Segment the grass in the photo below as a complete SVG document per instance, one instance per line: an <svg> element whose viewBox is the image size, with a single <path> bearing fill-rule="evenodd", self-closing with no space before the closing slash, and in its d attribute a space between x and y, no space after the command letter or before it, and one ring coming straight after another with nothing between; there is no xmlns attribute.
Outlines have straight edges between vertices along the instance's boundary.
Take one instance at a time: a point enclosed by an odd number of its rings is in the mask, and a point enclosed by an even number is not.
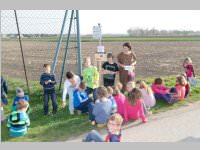
<svg viewBox="0 0 200 150"><path fill-rule="evenodd" d="M57 92L58 108L58 113L54 116L43 116L43 97L42 88L37 81L30 81L30 88L31 92L29 96L30 98L30 103L31 109L30 113L31 125L29 129L28 134L23 137L14 138L9 136L8 132L8 128L7 128L5 123L2 124L1 137L2 141L11 142L36 142L57 141L66 141L66 140L84 133L89 131L94 128L89 123L87 114L70 116L68 110L63 110L61 107L61 92ZM200 87L194 88L190 97L183 101L177 103L172 106L169 105L163 100L158 101L155 107L151 108L153 113L157 113L171 109L176 109L177 107L185 105L188 102L194 102L200 99ZM21 87L26 90L25 82L21 80L16 79L12 79L8 78L9 95L8 93L9 104L3 108L6 115L10 113L11 107L12 102L15 95L15 87ZM175 76L170 76L168 77L164 77L166 85L170 87L174 86L175 82ZM146 78L145 81L149 84L153 83L153 78ZM50 110L52 109L52 106L49 106Z"/></svg>
<svg viewBox="0 0 200 150"><path fill-rule="evenodd" d="M110 36L103 36L102 41L103 42L125 42L129 41L141 42L160 42L170 42L187 41L200 41L200 37L199 36L195 37L186 36L184 37L175 37L171 36L167 37L138 37L122 36L118 36L114 37ZM36 38L32 37L34 38L23 38L22 41L29 41L46 42L58 42L58 37L45 37L39 38L41 37ZM94 39L91 37L83 37L85 36L81 37L81 42L98 42L98 40ZM12 39L2 39L2 41L18 41L17 37ZM70 40L72 43L74 39L74 37L73 36ZM66 38L65 40L64 38L62 42L66 42Z"/></svg>

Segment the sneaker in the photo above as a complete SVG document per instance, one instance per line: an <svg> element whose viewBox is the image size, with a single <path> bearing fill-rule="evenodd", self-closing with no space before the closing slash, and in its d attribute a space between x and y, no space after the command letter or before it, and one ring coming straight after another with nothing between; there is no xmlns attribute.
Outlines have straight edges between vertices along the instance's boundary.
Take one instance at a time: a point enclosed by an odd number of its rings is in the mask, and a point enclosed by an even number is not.
<svg viewBox="0 0 200 150"><path fill-rule="evenodd" d="M77 111L78 115L81 115L83 113L79 110Z"/></svg>
<svg viewBox="0 0 200 150"><path fill-rule="evenodd" d="M105 124L97 124L97 127L99 128L103 128L107 125Z"/></svg>
<svg viewBox="0 0 200 150"><path fill-rule="evenodd" d="M97 123L94 121L92 121L91 124L93 126Z"/></svg>
<svg viewBox="0 0 200 150"><path fill-rule="evenodd" d="M6 123L6 120L4 119L5 120L1 120L1 123Z"/></svg>
<svg viewBox="0 0 200 150"><path fill-rule="evenodd" d="M69 115L74 115L74 111L73 111L69 113L71 114Z"/></svg>
<svg viewBox="0 0 200 150"><path fill-rule="evenodd" d="M86 142L86 139L84 138L83 137L82 142Z"/></svg>

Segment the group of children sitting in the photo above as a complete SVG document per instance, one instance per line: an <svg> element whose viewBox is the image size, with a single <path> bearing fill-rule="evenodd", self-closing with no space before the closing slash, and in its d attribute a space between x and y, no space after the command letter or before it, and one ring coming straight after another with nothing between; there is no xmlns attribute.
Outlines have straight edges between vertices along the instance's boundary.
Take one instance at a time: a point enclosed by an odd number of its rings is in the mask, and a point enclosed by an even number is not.
<svg viewBox="0 0 200 150"><path fill-rule="evenodd" d="M141 119L143 123L147 122L147 116L151 113L150 109L156 105L156 101L162 99L166 100L168 104L173 104L178 101L181 100L190 95L191 89L190 87L198 84L199 80L195 79L194 69L190 58L186 58L183 65L185 69L185 73L177 76L175 86L171 88L165 86L162 78L156 78L151 87L146 84L144 80L133 81L129 81L126 86L126 91L122 93L122 84L118 81L115 85L115 76L118 71L117 63L113 63L113 55L109 53L108 56L108 61L103 64L102 69L103 67L104 86L99 86L99 73L96 67L91 65L91 58L87 57L85 61L85 67L83 71L83 78L70 71L66 73L66 79L64 83L62 99L62 107L66 108L66 98L68 93L69 99L68 105L70 114L73 115L76 109L79 114L84 113L88 113L88 115L91 125L96 125L99 127L103 127L107 125L109 133L105 141L115 142L119 142L121 138L121 128L122 122L127 122L129 119L134 120ZM24 135L27 131L27 127L30 123L28 115L29 110L28 97L24 96L22 89L17 89L17 96L13 104L13 112L8 117L8 128L9 126L11 135L16 136ZM55 76L51 72L51 68L49 64L44 64L44 72L40 78L40 83L43 87L44 95L44 115L55 115L57 111L57 103L55 90L56 80ZM100 134L93 130L84 139L84 141L104 141ZM53 112L49 114L48 104L50 95L52 100ZM17 131L22 131L21 133Z"/></svg>

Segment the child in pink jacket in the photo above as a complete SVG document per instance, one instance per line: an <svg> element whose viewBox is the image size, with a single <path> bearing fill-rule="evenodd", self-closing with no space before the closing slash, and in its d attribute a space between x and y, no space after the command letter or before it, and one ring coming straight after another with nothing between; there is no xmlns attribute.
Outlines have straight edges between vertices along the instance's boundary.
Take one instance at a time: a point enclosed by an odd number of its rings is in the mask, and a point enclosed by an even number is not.
<svg viewBox="0 0 200 150"><path fill-rule="evenodd" d="M147 120L144 113L142 101L142 94L140 90L136 88L134 88L128 95L127 99L125 100L124 107L124 122L127 122L129 119L136 120L141 118L143 123L147 122Z"/></svg>
<svg viewBox="0 0 200 150"><path fill-rule="evenodd" d="M157 101L158 100L163 99L167 101L169 104L172 97L170 93L170 88L166 87L163 83L163 80L160 78L156 78L153 84L152 83L152 88L154 95Z"/></svg>
<svg viewBox="0 0 200 150"><path fill-rule="evenodd" d="M121 93L121 91L118 86L115 86L113 89L113 96L116 102L117 106L117 112L121 115L123 116L124 111L123 108L124 103L126 99L126 96L125 98L124 94Z"/></svg>

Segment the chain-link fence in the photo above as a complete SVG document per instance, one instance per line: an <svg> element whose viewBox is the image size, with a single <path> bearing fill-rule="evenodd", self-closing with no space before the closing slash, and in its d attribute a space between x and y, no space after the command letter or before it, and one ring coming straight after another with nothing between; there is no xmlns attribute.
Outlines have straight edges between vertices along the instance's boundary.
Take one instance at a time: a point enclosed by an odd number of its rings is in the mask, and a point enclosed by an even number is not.
<svg viewBox="0 0 200 150"><path fill-rule="evenodd" d="M27 71L27 75L29 80L39 80L40 75L43 71L43 64L47 63L52 65L55 54L58 41L60 34L61 28L63 23L63 19L65 14L65 10L17 10L17 15L23 51L24 51L24 57ZM11 77L20 78L25 79L22 58L21 54L19 41L18 37L17 26L15 18L14 10L1 10L1 35L2 43L1 70L2 74ZM74 20L72 24L71 34L69 42L69 45L64 73L68 70L72 70L76 73L78 69L77 64L77 50L76 25ZM64 57L64 50L66 46L66 40L69 28L69 24L71 15L71 11L68 11L68 13L63 34L63 38L57 60L56 68L55 73L57 75L57 79L60 80L61 69Z"/></svg>

